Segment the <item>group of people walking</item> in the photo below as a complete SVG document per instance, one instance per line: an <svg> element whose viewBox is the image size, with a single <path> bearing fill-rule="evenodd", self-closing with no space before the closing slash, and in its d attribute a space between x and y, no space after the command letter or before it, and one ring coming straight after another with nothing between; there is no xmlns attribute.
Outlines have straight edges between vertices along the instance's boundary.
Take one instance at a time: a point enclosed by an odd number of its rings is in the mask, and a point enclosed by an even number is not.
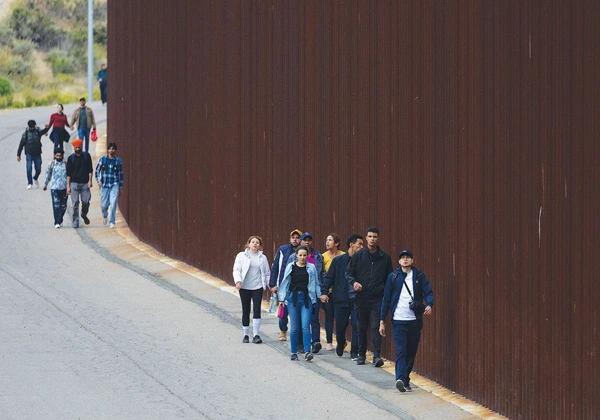
<svg viewBox="0 0 600 420"><path fill-rule="evenodd" d="M333 232L326 236L326 251L322 254L313 248L313 234L296 229L290 232L290 241L277 249L270 271L266 256L262 252L263 239L255 235L249 238L243 251L236 256L233 271L234 284L240 293L242 312L243 343L250 343L250 312L252 308L253 322L252 343L262 343L259 333L261 317L261 303L263 291L268 289L277 296L280 306L279 341L290 341L291 361L298 361L298 354L304 354L304 359L310 362L321 349L319 311L324 310L326 350L334 350L342 358L346 345L346 330L350 323L351 329L350 358L360 365L365 365L368 335L370 331L373 348L373 367L382 367L381 348L382 337L386 336L386 319L390 313L396 354L396 388L401 392L411 391L410 378L420 339L423 314L430 315L434 301L433 291L425 274L413 266L414 258L410 250L402 250L398 256L399 267L394 271L390 255L379 248L379 230L375 227L368 227L365 237L353 232L346 241L347 253L340 250L340 237ZM337 345L333 346L334 320Z"/></svg>
<svg viewBox="0 0 600 420"><path fill-rule="evenodd" d="M53 127L50 137L54 147L54 159L47 165L43 187L44 192L50 187L55 228L61 228L67 207L68 196L70 196L73 208L72 219L72 226L78 229L80 218L79 206L81 202L81 218L86 225L91 224L88 215L94 176L101 193L101 208L104 226L109 223L111 228L115 227L118 198L124 183L123 165L121 159L116 156L117 146L114 142L108 144L106 155L100 158L94 172L91 154L88 152L90 129L97 130L93 112L86 104L85 98L81 98L79 108L74 112L71 124L67 121L61 104L57 105L57 112L51 115L49 123L41 130L34 120L29 120L27 128L21 138L17 152L17 162L21 160L22 151L25 150L26 159L27 189L40 188L38 179L41 174L42 158L42 137ZM73 127L78 124L79 137L71 142L74 151L65 162L63 144L69 141L69 136L64 127ZM84 148L84 142L80 137L87 137ZM36 172L32 175L32 163Z"/></svg>

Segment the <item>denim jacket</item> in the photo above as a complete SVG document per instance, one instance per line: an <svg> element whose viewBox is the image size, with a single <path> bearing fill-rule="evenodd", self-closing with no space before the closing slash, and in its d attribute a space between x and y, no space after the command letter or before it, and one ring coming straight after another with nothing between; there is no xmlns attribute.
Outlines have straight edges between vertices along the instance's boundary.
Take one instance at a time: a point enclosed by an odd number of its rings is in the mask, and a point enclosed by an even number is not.
<svg viewBox="0 0 600 420"><path fill-rule="evenodd" d="M312 304L316 304L318 296L320 298L321 292L320 283L318 279L317 269L316 269L314 264L306 262L307 270L309 275L308 292ZM286 267L284 278L277 292L279 301L287 301L290 294L289 290L291 279L291 273L294 262L290 262Z"/></svg>
<svg viewBox="0 0 600 420"><path fill-rule="evenodd" d="M318 274L318 278L319 284L322 288L324 278L326 273L325 273L323 257L321 253L314 249L312 249L313 254L314 252L315 263L314 265ZM292 263L297 261L296 253L293 253L289 256L288 263Z"/></svg>

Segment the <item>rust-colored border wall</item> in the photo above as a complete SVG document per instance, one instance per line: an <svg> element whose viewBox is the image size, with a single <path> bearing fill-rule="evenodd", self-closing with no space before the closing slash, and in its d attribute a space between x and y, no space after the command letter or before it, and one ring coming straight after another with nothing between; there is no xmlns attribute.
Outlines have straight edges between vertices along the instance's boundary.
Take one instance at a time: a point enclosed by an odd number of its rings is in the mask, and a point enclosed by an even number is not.
<svg viewBox="0 0 600 420"><path fill-rule="evenodd" d="M416 370L450 388L514 419L593 419L600 413L598 346L600 288L597 284L600 262L598 113L600 109L600 1L365 0L343 1L319 0L180 0L131 0L109 3L109 137L117 142L126 167L126 193L119 205L133 231L156 249L229 280L234 257L250 234L262 235L269 259L294 227L311 231L320 250L329 231L345 237L375 224L380 228L381 247L395 256L405 246L415 251L417 265L428 274L437 297L433 316L426 319ZM390 338L385 340L386 357L394 355Z"/></svg>

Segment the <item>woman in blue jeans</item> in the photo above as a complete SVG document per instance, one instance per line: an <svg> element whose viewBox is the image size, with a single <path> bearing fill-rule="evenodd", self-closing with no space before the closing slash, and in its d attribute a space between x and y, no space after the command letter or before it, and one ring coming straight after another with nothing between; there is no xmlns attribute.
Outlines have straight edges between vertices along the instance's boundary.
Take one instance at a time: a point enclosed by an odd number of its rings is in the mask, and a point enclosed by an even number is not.
<svg viewBox="0 0 600 420"><path fill-rule="evenodd" d="M298 261L289 263L286 268L283 280L278 290L278 298L282 303L284 300L287 306L290 319L290 335L291 361L298 361L298 334L300 329L302 329L303 344L305 349L311 349L311 343L310 326L312 311L313 313L317 298L321 294L317 271L314 265L306 261L308 254L308 249L304 246L299 246L295 252ZM310 351L305 354L305 360L309 361L313 359L313 355Z"/></svg>

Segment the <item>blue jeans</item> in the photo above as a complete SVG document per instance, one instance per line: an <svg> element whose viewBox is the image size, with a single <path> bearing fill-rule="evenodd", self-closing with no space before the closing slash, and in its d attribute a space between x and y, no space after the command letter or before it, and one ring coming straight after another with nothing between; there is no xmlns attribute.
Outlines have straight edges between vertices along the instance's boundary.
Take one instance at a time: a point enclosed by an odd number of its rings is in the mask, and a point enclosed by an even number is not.
<svg viewBox="0 0 600 420"><path fill-rule="evenodd" d="M84 151L89 152L89 151L90 129L86 128L80 128L82 127L78 128L78 133L79 139L84 141Z"/></svg>
<svg viewBox="0 0 600 420"><path fill-rule="evenodd" d="M311 346L310 331L310 327L312 311L312 305L309 300L308 308L306 307L304 302L305 292L297 292L297 299L295 303L293 301L292 294L288 293L287 304L290 320L290 343L291 353L294 354L298 352L298 334L301 329L302 332L303 344L306 351L310 351Z"/></svg>
<svg viewBox="0 0 600 420"><path fill-rule="evenodd" d="M316 343L320 341L320 325L319 316L320 304L320 300L317 299L315 305L315 309L314 313L311 313L310 330L311 343ZM304 332L302 330L300 337L303 342L303 336ZM310 347L307 347L305 351L309 351Z"/></svg>
<svg viewBox="0 0 600 420"><path fill-rule="evenodd" d="M67 207L67 201L68 197L66 194L66 190L58 190L52 189L51 194L53 209L54 219L54 223L59 225L63 223L63 217L66 211Z"/></svg>
<svg viewBox="0 0 600 420"><path fill-rule="evenodd" d="M42 159L41 155L36 155L26 154L26 169L28 184L29 185L33 184L33 180L37 180L41 172ZM35 168L35 173L32 180L32 162Z"/></svg>
<svg viewBox="0 0 600 420"><path fill-rule="evenodd" d="M105 186L104 184L101 189L101 210L103 218L108 217L108 209L110 206L110 223L114 224L116 212L119 193L119 186L120 185L116 184Z"/></svg>
<svg viewBox="0 0 600 420"><path fill-rule="evenodd" d="M409 385L410 377L414 364L415 357L417 352L420 339L422 326L422 319L417 319L412 321L392 321L394 341L396 349L396 367L395 365L396 380L401 379L405 385Z"/></svg>

